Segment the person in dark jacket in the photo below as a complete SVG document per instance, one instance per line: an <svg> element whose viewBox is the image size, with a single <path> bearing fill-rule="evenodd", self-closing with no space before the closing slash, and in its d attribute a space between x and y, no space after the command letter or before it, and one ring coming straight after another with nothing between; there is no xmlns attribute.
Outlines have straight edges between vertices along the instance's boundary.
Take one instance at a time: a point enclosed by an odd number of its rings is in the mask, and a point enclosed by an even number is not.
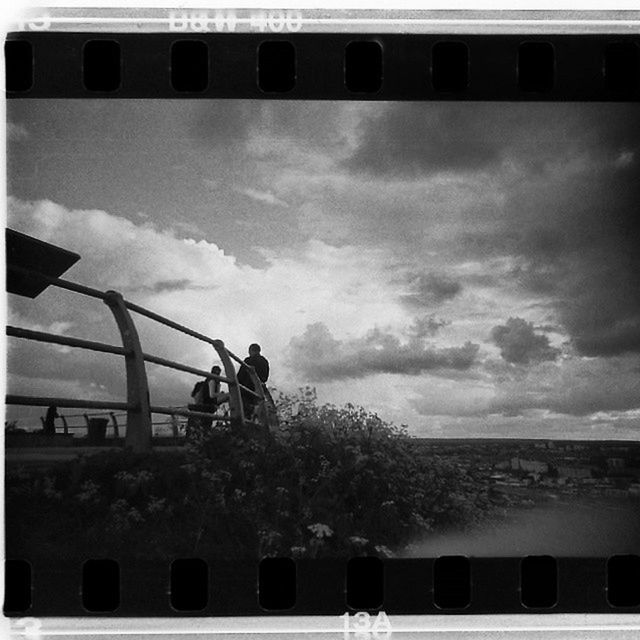
<svg viewBox="0 0 640 640"><path fill-rule="evenodd" d="M259 344L254 343L249 346L249 356L243 360L245 363L253 367L257 376L263 385L267 382L270 373L268 360L261 354L261 348ZM241 392L245 416L247 419L251 419L255 408L258 403L258 398L242 389ZM254 390L254 384L248 368L243 365L240 368L237 375L238 383L249 389Z"/></svg>
<svg viewBox="0 0 640 640"><path fill-rule="evenodd" d="M43 422L43 429L44 435L52 437L55 436L56 431L55 426L55 419L60 417L57 411L57 408L54 404L48 407L45 418Z"/></svg>
<svg viewBox="0 0 640 640"><path fill-rule="evenodd" d="M219 380L211 379L205 379L196 383L191 394L194 403L187 406L191 410L211 413L215 413L219 403L222 401L223 395L220 388L221 384ZM189 417L187 424L187 434L190 435L194 428L199 428L206 431L212 426L213 418L202 418ZM221 374L221 368L215 364L211 369L211 373L218 376Z"/></svg>

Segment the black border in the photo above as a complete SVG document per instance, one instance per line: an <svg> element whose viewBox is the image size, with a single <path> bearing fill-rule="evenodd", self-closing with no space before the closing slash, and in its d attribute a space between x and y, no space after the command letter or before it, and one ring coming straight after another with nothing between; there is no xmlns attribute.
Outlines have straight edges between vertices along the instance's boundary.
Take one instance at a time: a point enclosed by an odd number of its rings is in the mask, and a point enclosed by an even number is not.
<svg viewBox="0 0 640 640"><path fill-rule="evenodd" d="M340 34L231 34L183 33L169 34L13 32L6 38L11 41L22 40L32 43L34 60L34 80L31 90L7 93L8 98L122 98L205 99L220 98L344 100L395 100L636 101L640 100L640 78L635 78L625 92L608 90L604 75L605 48L610 44L631 42L640 47L640 35L546 35ZM85 90L82 83L82 50L86 41L97 40L117 40L121 48L122 81L119 90L106 92ZM344 81L344 51L347 44L356 40L375 40L383 47L383 80L381 89L374 93L354 93L347 90ZM191 92L176 91L171 87L170 54L173 41L190 39L205 42L209 48L209 83L205 91ZM297 77L294 89L288 92L262 92L257 83L258 48L261 43L275 40L291 42L295 46ZM432 45L445 41L463 42L469 47L469 86L465 91L447 92L436 91L432 86L430 72ZM519 45L529 42L550 42L555 53L555 81L552 89L543 93L518 90L517 65Z"/></svg>

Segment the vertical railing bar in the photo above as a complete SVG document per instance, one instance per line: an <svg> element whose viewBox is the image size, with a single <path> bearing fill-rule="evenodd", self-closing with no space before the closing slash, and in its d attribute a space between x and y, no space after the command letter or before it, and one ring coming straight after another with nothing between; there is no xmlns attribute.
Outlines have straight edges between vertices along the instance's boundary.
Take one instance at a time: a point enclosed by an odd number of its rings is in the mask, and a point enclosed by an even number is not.
<svg viewBox="0 0 640 640"><path fill-rule="evenodd" d="M222 340L214 340L212 344L216 350L225 370L226 377L233 381L228 383L229 399L229 406L233 425L238 426L244 425L245 420L244 409L235 367L230 357Z"/></svg>
<svg viewBox="0 0 640 640"><path fill-rule="evenodd" d="M118 326L126 353L125 355L128 411L127 410L127 430L125 438L125 446L136 452L147 452L151 450L152 442L152 430L149 392L144 357L139 338L135 325L120 293L113 291L108 291L104 301L112 312Z"/></svg>
<svg viewBox="0 0 640 640"><path fill-rule="evenodd" d="M110 411L110 415L113 425L114 433L114 437L115 439L119 438L119 427L117 419L115 413L111 412Z"/></svg>

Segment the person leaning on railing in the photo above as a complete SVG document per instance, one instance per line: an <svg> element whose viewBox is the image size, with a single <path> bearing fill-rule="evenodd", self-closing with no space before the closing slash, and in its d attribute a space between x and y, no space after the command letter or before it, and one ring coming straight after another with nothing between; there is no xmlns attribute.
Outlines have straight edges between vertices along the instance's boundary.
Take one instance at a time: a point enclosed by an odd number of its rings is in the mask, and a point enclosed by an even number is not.
<svg viewBox="0 0 640 640"><path fill-rule="evenodd" d="M215 413L219 405L228 399L228 394L221 392L221 380L213 379L205 379L196 383L190 396L195 400L193 404L188 405L189 410L199 411L209 413ZM187 423L187 435L191 434L195 427L205 430L211 428L213 422L213 418L197 417L189 417ZM211 373L217 376L221 375L221 368L215 364L211 369Z"/></svg>
<svg viewBox="0 0 640 640"><path fill-rule="evenodd" d="M45 436L51 437L55 436L56 430L55 423L55 419L60 417L57 411L57 408L54 404L48 407L45 418L43 421L43 432Z"/></svg>
<svg viewBox="0 0 640 640"><path fill-rule="evenodd" d="M248 365L252 366L259 379L263 385L267 382L270 373L268 360L261 354L261 348L259 344L254 343L249 346L249 356L243 360ZM246 418L251 419L259 399L255 396L242 389L241 393L244 411ZM238 383L251 390L255 390L253 380L247 367L242 365L239 370L237 375Z"/></svg>

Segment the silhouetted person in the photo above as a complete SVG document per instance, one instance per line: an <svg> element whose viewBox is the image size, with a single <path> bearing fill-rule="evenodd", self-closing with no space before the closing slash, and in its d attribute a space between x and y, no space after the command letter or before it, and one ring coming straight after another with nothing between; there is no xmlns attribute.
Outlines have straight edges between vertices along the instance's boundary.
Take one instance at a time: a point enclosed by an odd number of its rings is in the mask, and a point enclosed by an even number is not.
<svg viewBox="0 0 640 640"><path fill-rule="evenodd" d="M253 367L257 376L263 385L267 382L269 375L269 364L267 359L261 355L261 348L259 344L254 343L249 346L249 356L243 360L245 363ZM246 418L251 419L254 410L259 401L258 398L241 388L243 405ZM238 372L237 377L239 383L249 389L254 390L254 384L249 370L243 364Z"/></svg>
<svg viewBox="0 0 640 640"><path fill-rule="evenodd" d="M43 429L44 435L54 437L56 432L55 427L55 419L61 416L57 412L57 408L54 404L48 407L45 418L43 424Z"/></svg>
<svg viewBox="0 0 640 640"><path fill-rule="evenodd" d="M196 383L191 394L195 403L188 405L190 410L214 413L225 394L222 394L220 389L221 381L214 379L205 379ZM189 417L187 423L187 435L189 435L191 429L197 425L203 429L207 429L211 427L214 418L201 418ZM217 375L221 375L221 368L215 364L211 369L212 374Z"/></svg>

